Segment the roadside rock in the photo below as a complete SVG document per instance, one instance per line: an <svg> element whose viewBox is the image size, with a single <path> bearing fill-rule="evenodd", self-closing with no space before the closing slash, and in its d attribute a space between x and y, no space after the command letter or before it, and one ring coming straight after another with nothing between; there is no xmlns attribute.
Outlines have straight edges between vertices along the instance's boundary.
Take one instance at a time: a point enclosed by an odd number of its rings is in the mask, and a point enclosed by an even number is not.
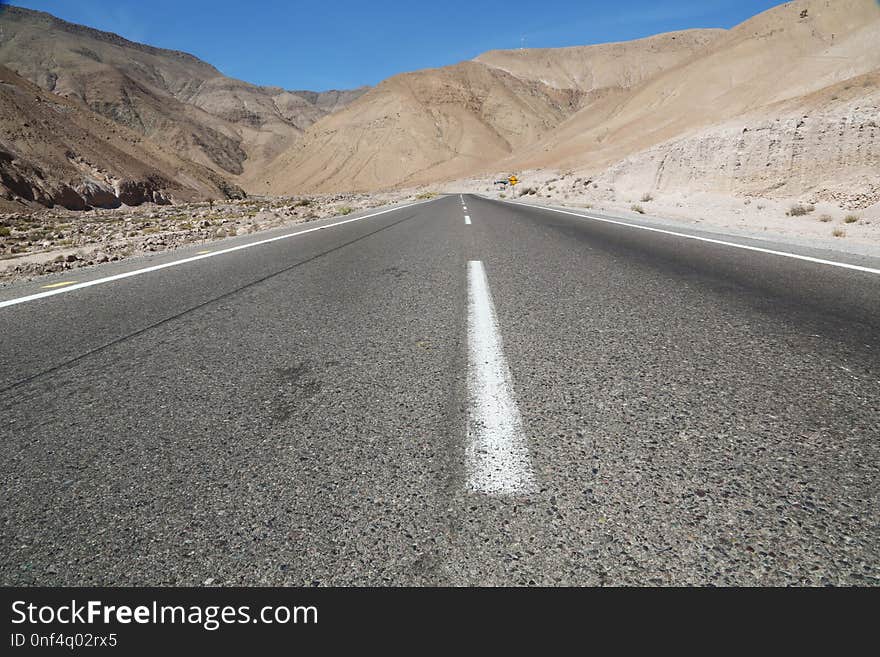
<svg viewBox="0 0 880 657"><path fill-rule="evenodd" d="M68 185L61 185L50 191L50 198L53 203L61 206L69 210L84 210L88 208L88 205L83 197Z"/></svg>
<svg viewBox="0 0 880 657"><path fill-rule="evenodd" d="M89 206L107 209L114 209L120 207L121 202L112 189L106 186L93 181L89 181L76 187L76 191L80 194Z"/></svg>
<svg viewBox="0 0 880 657"><path fill-rule="evenodd" d="M124 180L118 184L118 197L121 202L129 206L138 206L147 202L152 202L158 205L167 205L171 202L159 188L160 181L150 179L146 180Z"/></svg>

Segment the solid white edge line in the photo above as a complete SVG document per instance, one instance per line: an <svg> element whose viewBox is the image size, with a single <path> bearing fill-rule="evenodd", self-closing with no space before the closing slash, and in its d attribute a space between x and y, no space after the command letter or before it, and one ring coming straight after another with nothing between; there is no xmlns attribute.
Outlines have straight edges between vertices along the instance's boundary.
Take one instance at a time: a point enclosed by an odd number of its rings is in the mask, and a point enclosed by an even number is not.
<svg viewBox="0 0 880 657"><path fill-rule="evenodd" d="M563 210L547 206L542 206L523 203L513 203L506 200L506 203L538 209L542 209L586 219L633 228L709 243L805 261L825 265L848 269L872 274L880 275L880 269L823 259L788 252L741 244L734 242L698 236L680 232L641 225Z"/></svg>
<svg viewBox="0 0 880 657"><path fill-rule="evenodd" d="M12 306L35 300L115 281L197 261L298 236L325 229L331 228L366 219L430 202L429 200L391 208L367 215L337 222L332 224L320 226L228 248L136 270L52 290L0 302L0 308Z"/></svg>
<svg viewBox="0 0 880 657"><path fill-rule="evenodd" d="M504 355L501 336L485 270L481 261L468 261L468 389L469 403L467 427L466 467L468 488L475 492L494 495L510 495L528 493L536 488L521 416L513 394L512 377Z"/></svg>

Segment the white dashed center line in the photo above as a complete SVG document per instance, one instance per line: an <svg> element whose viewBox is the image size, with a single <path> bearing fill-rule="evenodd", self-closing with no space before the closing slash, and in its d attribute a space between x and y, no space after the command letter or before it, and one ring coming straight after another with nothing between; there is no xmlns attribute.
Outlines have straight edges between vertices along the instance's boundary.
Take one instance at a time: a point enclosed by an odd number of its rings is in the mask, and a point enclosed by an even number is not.
<svg viewBox="0 0 880 657"><path fill-rule="evenodd" d="M469 216L467 215L466 214L464 218L465 220L465 224L467 225L471 225L471 220Z"/></svg>
<svg viewBox="0 0 880 657"><path fill-rule="evenodd" d="M513 394L511 374L503 352L501 337L485 271L481 261L469 261L468 266L468 348L469 352L468 375L469 411L467 433L468 441L466 455L467 485L471 491L493 495L511 495L527 493L535 489L535 480L523 431L522 419Z"/></svg>

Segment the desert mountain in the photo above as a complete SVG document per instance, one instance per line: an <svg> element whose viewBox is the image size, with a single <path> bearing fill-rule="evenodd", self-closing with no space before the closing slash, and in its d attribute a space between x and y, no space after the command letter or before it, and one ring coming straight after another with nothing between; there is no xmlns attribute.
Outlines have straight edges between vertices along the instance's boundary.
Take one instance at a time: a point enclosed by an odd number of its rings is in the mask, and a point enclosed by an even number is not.
<svg viewBox="0 0 880 657"><path fill-rule="evenodd" d="M538 81L559 89L576 89L586 93L609 89L629 89L654 76L690 60L698 53L724 36L726 32L720 29L697 29L668 33L629 42L547 49L496 50L479 55L474 61L504 70L521 79Z"/></svg>
<svg viewBox="0 0 880 657"><path fill-rule="evenodd" d="M686 30L623 43L552 49L492 51L460 64L397 75L368 90L315 93L256 86L228 78L193 56L134 43L118 36L67 23L38 12L8 8L0 19L0 61L39 86L60 104L64 98L92 128L82 112L95 112L127 135L135 134L140 152L122 147L111 133L106 146L121 150L171 181L183 171L196 172L178 181L186 190L222 184L203 173L209 169L253 192L283 194L323 191L367 191L531 169L574 170L587 178L637 190L690 189L754 195L812 195L860 208L880 202L880 137L878 101L880 69L880 5L874 0L798 0L777 6L730 30ZM31 152L32 143L19 137L3 147L17 156L4 162L7 172L18 163L40 160L45 170L69 171L59 153L76 162L80 151L75 148ZM0 86L3 93L22 88L19 80ZM130 174L128 166L110 177L119 181ZM101 161L97 142L88 161ZM76 187L85 179L72 177L64 183ZM46 127L59 117L45 116Z"/></svg>
<svg viewBox="0 0 880 657"><path fill-rule="evenodd" d="M305 128L358 97L364 90L317 92L287 91L281 88L257 86L223 76L216 68L188 54L134 43L120 36L69 23L42 12L7 6L0 14L0 63L55 95L79 100L94 111L178 153L183 157L211 168L227 177L262 169L266 161L293 144Z"/></svg>
<svg viewBox="0 0 880 657"><path fill-rule="evenodd" d="M874 84L880 68L880 6L875 0L800 0L779 5L730 30L691 30L625 43L570 48L489 52L466 64L398 76L376 87L346 109L313 125L299 142L269 167L267 191L284 192L293 189L364 189L440 181L457 176L540 168L573 169L644 189L697 186L732 193L795 194L811 189L829 198L865 204L877 186L870 173L878 168L877 102Z"/></svg>
<svg viewBox="0 0 880 657"><path fill-rule="evenodd" d="M871 128L864 134L863 122L840 102L836 113L828 104L844 95L822 90L855 85L864 94L856 94L856 107L871 88L872 73L880 72L880 6L872 0L805 0L780 5L732 29L694 60L659 74L632 89L626 96L598 103L572 117L553 134L516 154L510 165L524 167L586 167L598 172L627 158L633 167L635 155L671 141L661 151L673 150L679 154L658 162L652 182L662 185L683 174L671 172L683 164L692 170L693 181L705 185L707 172L720 183L758 166L766 183L753 191L764 191L786 178L792 161L813 151L807 132L824 132L815 125L821 120L827 128L840 124L839 132L827 129L825 139L838 138L840 147L826 153L835 163L814 161L815 169L836 170L851 161L858 169L872 148ZM719 169L715 166L727 154L734 155L730 166ZM872 113L870 107L861 107L859 117Z"/></svg>
<svg viewBox="0 0 880 657"><path fill-rule="evenodd" d="M0 65L0 207L7 210L22 209L22 204L32 202L47 206L59 205L71 209L85 209L89 207L117 207L121 204L138 205L144 202L166 203L171 201L234 196L241 193L212 170L182 159L128 129L90 111L76 101L48 93Z"/></svg>
<svg viewBox="0 0 880 657"><path fill-rule="evenodd" d="M340 189L374 189L414 180L448 178L498 160L518 148L533 142L557 126L579 106L580 94L574 90L561 90L536 82L519 79L503 71L472 62L466 62L455 66L400 75L388 79L343 110L324 119L307 131L302 144L296 145L270 166L266 177L272 181L268 187L260 187L260 181L252 181L251 188L271 192L300 187L325 191Z"/></svg>
<svg viewBox="0 0 880 657"><path fill-rule="evenodd" d="M602 98L612 98L644 79L689 60L725 32L718 30L692 30L626 43L599 46L529 51L492 51L470 62L395 76L377 86L342 111L319 122L307 131L303 139L269 166L267 187L254 180L250 187L275 194L294 187L321 190L353 189L364 190L403 184L417 184L466 175L485 168L547 136L579 110Z"/></svg>

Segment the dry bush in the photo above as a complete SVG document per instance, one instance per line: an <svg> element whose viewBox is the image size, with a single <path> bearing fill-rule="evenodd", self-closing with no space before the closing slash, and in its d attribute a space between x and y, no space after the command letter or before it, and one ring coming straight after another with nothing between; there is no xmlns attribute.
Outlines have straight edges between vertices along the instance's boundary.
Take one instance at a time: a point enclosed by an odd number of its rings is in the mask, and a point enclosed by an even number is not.
<svg viewBox="0 0 880 657"><path fill-rule="evenodd" d="M787 213L787 216L804 216L811 213L816 210L814 205L808 205L796 204L791 207Z"/></svg>

